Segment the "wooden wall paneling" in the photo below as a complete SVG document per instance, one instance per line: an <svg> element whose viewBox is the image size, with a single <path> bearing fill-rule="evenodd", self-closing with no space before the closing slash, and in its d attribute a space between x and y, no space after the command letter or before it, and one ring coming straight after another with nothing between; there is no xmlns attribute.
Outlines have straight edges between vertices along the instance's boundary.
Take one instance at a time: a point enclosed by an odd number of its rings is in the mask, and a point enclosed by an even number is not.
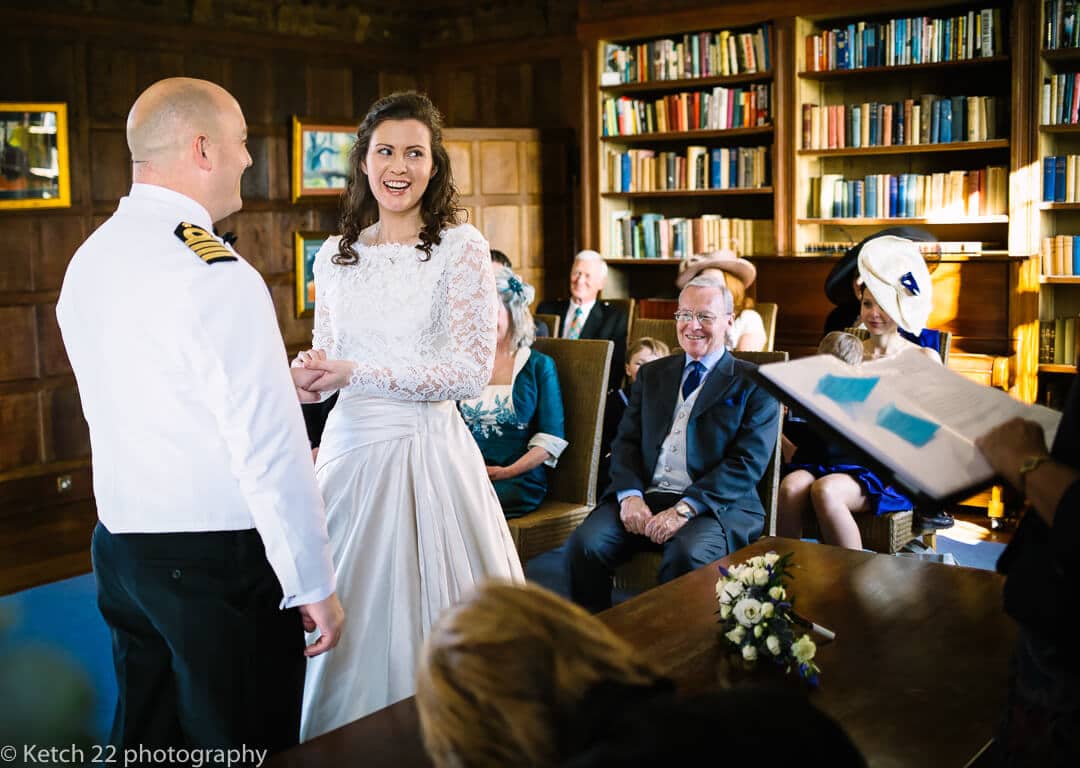
<svg viewBox="0 0 1080 768"><path fill-rule="evenodd" d="M0 348L0 381L10 381L35 378L39 375L37 325L33 306L17 305L13 306L0 306L0 329L3 329L4 343Z"/></svg>
<svg viewBox="0 0 1080 768"><path fill-rule="evenodd" d="M272 137L265 134L256 126L249 123L248 132L247 148L252 160L252 164L244 173L241 179L241 195L246 206L256 200L263 201L271 199L271 174L273 166L270 157L271 147L270 142Z"/></svg>
<svg viewBox="0 0 1080 768"><path fill-rule="evenodd" d="M377 81L378 91L377 96L382 97L398 91L417 90L422 90L417 73L413 72L399 72L379 70ZM364 110L371 102L361 102L357 105Z"/></svg>
<svg viewBox="0 0 1080 768"><path fill-rule="evenodd" d="M41 218L41 247L36 252L33 263L34 289L38 291L58 291L61 286L65 270L72 256L88 235L87 218L81 215L57 214Z"/></svg>
<svg viewBox="0 0 1080 768"><path fill-rule="evenodd" d="M76 386L72 383L42 392L43 406L42 410L43 416L44 455L43 460L47 462L60 461L90 457L89 429L82 412L81 403Z"/></svg>
<svg viewBox="0 0 1080 768"><path fill-rule="evenodd" d="M35 305L37 326L39 365L40 374L47 377L67 375L72 373L70 364L64 348L55 310L55 303L48 303Z"/></svg>
<svg viewBox="0 0 1080 768"><path fill-rule="evenodd" d="M307 84L308 102L307 115L318 118L349 118L355 113L353 102L352 71L348 67L311 64L307 70Z"/></svg>
<svg viewBox="0 0 1080 768"><path fill-rule="evenodd" d="M444 145L449 157L451 170L455 186L461 196L471 196L475 193L473 169L474 165L473 142L467 141L445 140Z"/></svg>
<svg viewBox="0 0 1080 768"><path fill-rule="evenodd" d="M521 173L518 157L518 143L514 141L494 140L496 141L481 141L479 147L480 169L480 193L485 195L498 194L519 194L521 190Z"/></svg>
<svg viewBox="0 0 1080 768"><path fill-rule="evenodd" d="M127 144L126 135L123 129L97 129L91 131L91 142L93 149L90 158L90 172L92 180L92 196L94 203L108 204L111 211L117 201L129 191L131 184L131 157Z"/></svg>
<svg viewBox="0 0 1080 768"><path fill-rule="evenodd" d="M305 63L306 59L302 54L291 52L280 52L272 58L271 69L272 119L277 124L288 126L293 115L302 116L309 115L307 94L308 80Z"/></svg>
<svg viewBox="0 0 1080 768"><path fill-rule="evenodd" d="M237 236L236 247L238 252L264 275L280 273L291 269L291 261L286 258L279 244L274 220L275 214L269 211L246 211L242 210L217 224L218 232L231 231Z"/></svg>
<svg viewBox="0 0 1080 768"><path fill-rule="evenodd" d="M273 214L273 238L270 242L271 255L267 257L267 273L287 273L290 277L294 274L295 260L293 234L298 231L320 230L333 233L337 231L336 218L336 207L315 209L300 209L292 208L278 211ZM329 216L334 223L329 226L324 224L320 225L317 219L317 212ZM295 297L288 303L295 314Z"/></svg>
<svg viewBox="0 0 1080 768"><path fill-rule="evenodd" d="M511 204L507 205L484 205L482 211L482 216L484 224L483 233L488 240L492 248L496 248L506 253L516 270L522 263L523 240L522 221L522 213L519 205Z"/></svg>
<svg viewBox="0 0 1080 768"><path fill-rule="evenodd" d="M447 125L458 127L470 127L480 124L477 72L469 70L455 70L449 73L444 91L441 95L438 105L445 115Z"/></svg>
<svg viewBox="0 0 1080 768"><path fill-rule="evenodd" d="M22 392L9 394L0 394L0 473L19 467L35 464L41 460L41 419L38 392Z"/></svg>
<svg viewBox="0 0 1080 768"><path fill-rule="evenodd" d="M0 261L0 292L31 291L34 286L33 264L40 251L40 233L39 220L35 218L17 219L13 217L4 227L4 253Z"/></svg>
<svg viewBox="0 0 1080 768"><path fill-rule="evenodd" d="M92 120L125 120L130 108L138 94L136 82L136 52L124 47L118 47L111 41L98 39L89 44L87 80L90 111L89 116Z"/></svg>
<svg viewBox="0 0 1080 768"><path fill-rule="evenodd" d="M274 122L274 83L270 78L271 62L264 56L256 57L236 56L225 60L223 68L224 80L221 84L235 97L240 104L248 123L257 125Z"/></svg>
<svg viewBox="0 0 1080 768"><path fill-rule="evenodd" d="M141 50L135 54L135 76L134 83L136 96L155 82L167 78L186 75L182 46L177 42L148 51ZM125 119L128 110L124 110Z"/></svg>

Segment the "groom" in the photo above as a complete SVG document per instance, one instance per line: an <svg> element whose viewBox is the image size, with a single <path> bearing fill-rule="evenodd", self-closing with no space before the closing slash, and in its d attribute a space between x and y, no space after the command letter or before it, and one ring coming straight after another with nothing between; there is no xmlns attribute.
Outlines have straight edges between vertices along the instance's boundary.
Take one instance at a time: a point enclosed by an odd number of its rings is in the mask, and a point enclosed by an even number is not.
<svg viewBox="0 0 1080 768"><path fill-rule="evenodd" d="M136 99L126 123L134 184L115 212L76 252L67 270L56 312L91 434L95 496L100 519L91 544L99 607L110 628L119 695L110 742L118 747L236 747L278 750L297 743L306 658L335 647L345 618L336 593L325 519L283 344L266 286L258 272L213 234L213 223L241 209L240 178L252 162L246 147L246 123L237 101L223 88L203 80L172 78L153 84ZM303 628L320 630L321 637L305 650Z"/></svg>

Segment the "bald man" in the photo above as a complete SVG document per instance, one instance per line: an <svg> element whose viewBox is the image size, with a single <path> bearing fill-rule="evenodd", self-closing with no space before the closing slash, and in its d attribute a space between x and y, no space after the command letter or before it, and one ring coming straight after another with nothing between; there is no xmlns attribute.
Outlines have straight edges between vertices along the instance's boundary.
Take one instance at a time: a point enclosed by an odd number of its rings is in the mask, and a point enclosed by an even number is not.
<svg viewBox="0 0 1080 768"><path fill-rule="evenodd" d="M119 695L111 740L119 747L245 747L275 751L298 741L305 659L334 647L345 619L337 596L323 508L314 478L302 417L269 293L259 273L213 234L213 223L241 209L240 177L252 162L246 147L246 125L239 103L223 88L202 80L175 78L156 82L137 98L126 123L135 181L113 215L87 239L70 261L56 311L91 433L94 486L99 518L91 544L99 607L111 630ZM318 639L306 648L303 629L320 631Z"/></svg>

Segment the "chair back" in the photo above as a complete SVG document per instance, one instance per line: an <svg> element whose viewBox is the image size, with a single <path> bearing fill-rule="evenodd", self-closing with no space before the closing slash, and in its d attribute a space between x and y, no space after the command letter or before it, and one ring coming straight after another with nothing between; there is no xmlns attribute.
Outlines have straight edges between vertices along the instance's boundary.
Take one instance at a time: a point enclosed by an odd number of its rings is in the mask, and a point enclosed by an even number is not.
<svg viewBox="0 0 1080 768"><path fill-rule="evenodd" d="M545 322L549 330L550 336L556 338L560 337L560 322L562 318L558 314L534 313L533 316L534 320Z"/></svg>
<svg viewBox="0 0 1080 768"><path fill-rule="evenodd" d="M771 457L758 484L757 489L765 514L762 536L776 536L778 490L782 460L781 443L782 409L778 408L776 422L776 440ZM661 560L660 553L651 551L637 553L628 561L616 568L614 582L615 590L623 595L639 593L657 585L656 579ZM789 358L787 351L741 351L732 353L738 358L759 365L776 362L786 362Z"/></svg>
<svg viewBox="0 0 1080 768"><path fill-rule="evenodd" d="M774 346L776 323L778 308L778 304L771 302L759 302L753 308L758 312L762 319L766 335L766 342L764 347L764 351L774 351Z"/></svg>
<svg viewBox="0 0 1080 768"><path fill-rule="evenodd" d="M553 337L536 339L532 348L551 357L555 363L562 397L568 446L560 457L557 465L549 474L548 499L591 506L595 504L595 493L610 363L614 344L607 340L572 340Z"/></svg>
<svg viewBox="0 0 1080 768"><path fill-rule="evenodd" d="M634 320L632 332L628 337L628 344L639 338L648 336L662 341L668 345L673 353L680 350L676 328L676 321L672 319L645 318L639 317Z"/></svg>

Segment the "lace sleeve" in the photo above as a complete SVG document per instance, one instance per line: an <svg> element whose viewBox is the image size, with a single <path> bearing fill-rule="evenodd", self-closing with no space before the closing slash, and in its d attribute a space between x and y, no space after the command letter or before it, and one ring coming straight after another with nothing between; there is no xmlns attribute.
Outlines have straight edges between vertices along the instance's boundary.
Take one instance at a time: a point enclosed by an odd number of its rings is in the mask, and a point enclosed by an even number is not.
<svg viewBox="0 0 1080 768"><path fill-rule="evenodd" d="M338 359L340 354L333 331L331 311L325 293L328 287L329 278L327 268L333 255L338 251L339 237L328 238L314 258L313 273L315 284L315 303L312 348L325 350L329 359Z"/></svg>
<svg viewBox="0 0 1080 768"><path fill-rule="evenodd" d="M496 340L496 293L488 243L474 230L459 241L445 244L449 248L448 263L434 293L433 334L438 336L441 327L449 342L437 346L438 352L422 363L391 368L358 361L347 388L366 394L402 400L431 401L467 399L478 396L490 379L493 365Z"/></svg>

